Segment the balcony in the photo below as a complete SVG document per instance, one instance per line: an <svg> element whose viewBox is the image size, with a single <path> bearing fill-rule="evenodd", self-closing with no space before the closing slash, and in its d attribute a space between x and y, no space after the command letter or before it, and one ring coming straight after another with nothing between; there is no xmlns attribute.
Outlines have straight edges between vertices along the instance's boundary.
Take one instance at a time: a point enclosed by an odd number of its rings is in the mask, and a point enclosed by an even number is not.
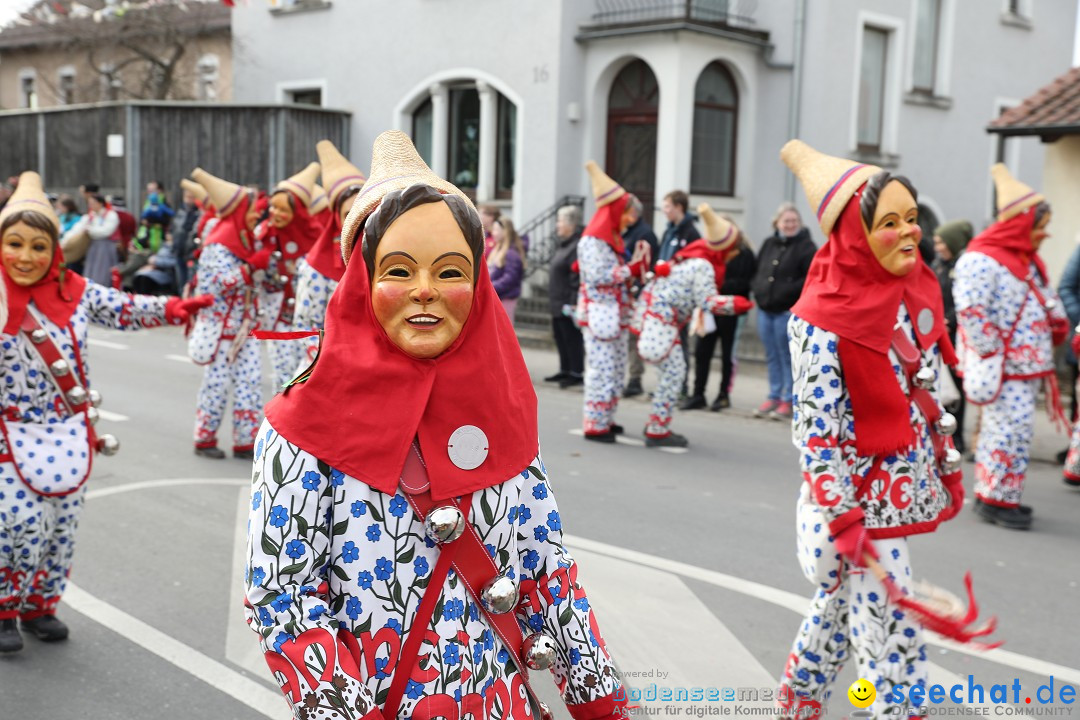
<svg viewBox="0 0 1080 720"><path fill-rule="evenodd" d="M768 32L756 28L754 17L757 7L757 0L595 0L596 9L589 21L580 27L577 39L584 41L598 38L678 30L692 30L763 45L768 42Z"/></svg>

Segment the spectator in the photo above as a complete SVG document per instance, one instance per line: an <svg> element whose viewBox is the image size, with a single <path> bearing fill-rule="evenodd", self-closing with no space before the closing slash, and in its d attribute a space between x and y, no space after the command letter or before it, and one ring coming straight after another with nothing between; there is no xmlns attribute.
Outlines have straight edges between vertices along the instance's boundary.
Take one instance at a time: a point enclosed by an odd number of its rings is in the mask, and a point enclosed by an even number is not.
<svg viewBox="0 0 1080 720"><path fill-rule="evenodd" d="M683 410L704 408L706 404L705 392L713 356L718 340L721 348L721 379L719 394L709 408L714 413L729 407L736 366L736 348L738 335L745 321L746 315L714 314L716 330L697 339L695 346L695 372L693 394L678 406ZM753 249L740 229L736 246L739 252L727 262L723 283L718 293L723 296L739 296L748 299L757 264Z"/></svg>
<svg viewBox="0 0 1080 720"><path fill-rule="evenodd" d="M484 258L486 259L494 247L494 241L492 235L492 225L500 218L501 213L498 207L488 204L479 206L478 210L484 234L484 241L485 245L484 254Z"/></svg>
<svg viewBox="0 0 1080 720"><path fill-rule="evenodd" d="M119 219L119 253L122 260L126 259L133 239L138 227L138 223L133 215L127 211L123 196L112 196L108 205L116 212Z"/></svg>
<svg viewBox="0 0 1080 720"><path fill-rule="evenodd" d="M651 227L643 218L643 205L637 196L630 195L627 212L633 220L623 235L625 249L624 258L629 261L638 243L645 242L649 245L651 262L650 268L654 266L658 257L659 243ZM637 350L638 335L630 332L628 352L628 366L629 370L628 381L623 392L624 399L643 394L642 378L644 371L644 364ZM641 288L636 282L631 292L635 299L640 294Z"/></svg>
<svg viewBox="0 0 1080 720"><path fill-rule="evenodd" d="M63 195L58 198L54 204L54 206L61 224L61 234L65 233L73 227L81 217L74 199L68 195Z"/></svg>
<svg viewBox="0 0 1080 720"><path fill-rule="evenodd" d="M140 216L140 225L135 237L136 244L138 250L154 253L160 248L166 231L175 213L168 204L161 183L152 180L146 187L147 195Z"/></svg>
<svg viewBox="0 0 1080 720"><path fill-rule="evenodd" d="M108 207L104 197L99 194L90 194L87 199L88 211L72 229L72 233L85 229L90 238L90 244L85 257L84 277L106 287L112 287L112 270L118 263L117 244L119 236L119 218L114 210Z"/></svg>
<svg viewBox="0 0 1080 720"><path fill-rule="evenodd" d="M700 238L701 234L694 222L694 216L688 212L689 198L683 190L673 190L663 197L662 210L668 221L659 249L659 260L670 261L674 255L688 244ZM687 368L684 378L689 374L689 341L687 324L680 329L680 343ZM685 379L679 396L686 397L686 384Z"/></svg>
<svg viewBox="0 0 1080 720"><path fill-rule="evenodd" d="M195 234L202 212L202 202L205 197L205 190L196 183L185 178L180 182L183 187L182 196L182 202L173 219L170 230L173 242L173 248L177 262L177 281L180 288L187 284L188 276L188 264L191 254L195 247Z"/></svg>
<svg viewBox="0 0 1080 720"><path fill-rule="evenodd" d="M89 199L91 195L100 194L100 186L95 183L87 183L79 186L79 193L83 200L84 205L89 209Z"/></svg>
<svg viewBox="0 0 1080 720"><path fill-rule="evenodd" d="M1069 340L1066 344L1066 365L1068 369L1069 377L1068 387L1071 399L1070 420L1074 425L1080 415L1078 408L1076 386L1078 375L1078 359L1072 348L1072 337L1075 333L1075 329L1080 322L1080 245L1071 254L1060 279L1058 291L1060 296L1071 327ZM1059 463L1064 463L1068 452L1067 448L1058 454L1057 459Z"/></svg>
<svg viewBox="0 0 1080 720"><path fill-rule="evenodd" d="M556 233L558 244L549 266L549 304L552 317L552 329L559 357L559 373L543 378L547 382L557 382L564 388L583 384L584 370L584 344L582 335L573 317L580 281L579 274L572 269L577 260L577 246L583 229L581 207L568 205L558 209L556 219Z"/></svg>
<svg viewBox="0 0 1080 720"><path fill-rule="evenodd" d="M0 210L2 210L7 203L14 189L6 182L4 183L0 183Z"/></svg>
<svg viewBox="0 0 1080 720"><path fill-rule="evenodd" d="M790 203L782 203L773 220L774 233L764 241L757 258L757 268L752 284L752 290L758 306L758 329L766 354L769 382L768 398L755 410L755 416L777 419L790 419L792 415L792 374L787 332L790 309L799 299L816 248L794 205Z"/></svg>
<svg viewBox="0 0 1080 720"><path fill-rule="evenodd" d="M170 295L177 294L178 282L177 278L178 260L175 250L175 244L171 235L167 234L164 242L158 252L150 256L147 262L135 273L131 283L134 289L135 293L145 295Z"/></svg>
<svg viewBox="0 0 1080 720"><path fill-rule="evenodd" d="M933 235L933 240L936 257L932 265L942 290L944 314L950 341L956 346L957 321L952 289L954 268L959 257L974 235L972 224L965 220L957 220L940 225ZM959 399L944 408L954 415L957 421L957 430L953 437L954 445L957 451L962 453L966 450L963 433L966 402L963 393L962 377L957 373L955 367L949 366L948 370L959 392Z"/></svg>
<svg viewBox="0 0 1080 720"><path fill-rule="evenodd" d="M511 220L507 217L501 217L492 223L491 230L494 245L487 258L491 281L511 322L514 322L516 306L521 293L524 273L525 251L521 237L516 231Z"/></svg>

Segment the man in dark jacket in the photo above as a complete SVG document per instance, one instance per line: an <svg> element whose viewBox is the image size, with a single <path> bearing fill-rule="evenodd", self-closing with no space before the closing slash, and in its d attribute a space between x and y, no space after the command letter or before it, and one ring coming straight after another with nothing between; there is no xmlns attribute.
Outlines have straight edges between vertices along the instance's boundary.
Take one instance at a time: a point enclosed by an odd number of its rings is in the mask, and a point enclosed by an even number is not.
<svg viewBox="0 0 1080 720"><path fill-rule="evenodd" d="M194 249L194 234L201 216L201 210L197 203L195 196L187 189L182 190L182 202L173 219L170 231L173 238L173 243L177 261L176 269L178 286L182 289L188 280L188 262Z"/></svg>
<svg viewBox="0 0 1080 720"><path fill-rule="evenodd" d="M655 266L658 256L659 242L651 227L643 218L643 205L638 197L631 195L627 207L633 221L623 234L625 249L625 259L629 261L639 240L647 242L650 248L651 266ZM644 373L644 365L637 351L637 336L630 332L628 351L628 380L623 392L623 397L628 398L643 394L642 377ZM635 283L632 293L635 299L640 292L641 287Z"/></svg>
<svg viewBox="0 0 1080 720"><path fill-rule="evenodd" d="M702 237L700 232L694 223L695 216L688 212L689 198L686 192L679 190L673 190L663 197L662 210L668 221L660 246L658 260L668 261L680 250L690 243ZM684 325L680 331L680 342L687 369L685 377L689 377L689 355L688 330ZM686 397L686 386L685 381L680 395Z"/></svg>
<svg viewBox="0 0 1080 720"><path fill-rule="evenodd" d="M936 256L932 266L937 276L942 290L944 315L950 339L955 346L958 326L952 289L954 268L959 257L974 235L973 225L965 220L957 220L940 225L934 232L933 239ZM950 374L959 392L959 399L945 408L957 419L957 431L953 437L955 447L961 454L965 451L964 428L965 402L962 379L953 367L948 367Z"/></svg>
<svg viewBox="0 0 1080 720"><path fill-rule="evenodd" d="M751 286L758 310L758 331L765 348L769 380L769 395L755 412L755 416L783 420L791 419L792 413L792 376L790 355L787 340L787 323L790 316L790 309L799 299L816 248L795 207L790 203L784 203L780 207L773 221L774 233L764 241L757 258L757 270Z"/></svg>
<svg viewBox="0 0 1080 720"><path fill-rule="evenodd" d="M559 356L560 368L558 373L544 378L545 382L558 382L562 388L583 384L584 370L584 347L582 335L573 318L573 310L576 305L580 281L578 273L573 270L577 255L577 246L583 229L581 207L568 205L557 210L556 225L557 247L549 266L549 299L553 333Z"/></svg>

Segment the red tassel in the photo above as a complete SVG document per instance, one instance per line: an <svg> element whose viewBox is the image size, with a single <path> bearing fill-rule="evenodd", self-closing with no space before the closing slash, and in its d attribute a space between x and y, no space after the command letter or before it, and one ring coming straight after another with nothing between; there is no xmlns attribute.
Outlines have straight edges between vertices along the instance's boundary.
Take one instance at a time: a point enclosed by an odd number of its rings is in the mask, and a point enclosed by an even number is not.
<svg viewBox="0 0 1080 720"><path fill-rule="evenodd" d="M970 571L965 576L965 584L968 600L968 608L962 617L952 616L915 599L904 592L883 570L879 577L889 596L890 601L912 614L920 624L944 637L985 650L993 649L1003 644L999 641L989 645L975 640L993 633L997 625L996 617L992 617L980 626L973 628L968 627L976 620L978 613L978 606L973 593L973 585Z"/></svg>
<svg viewBox="0 0 1080 720"><path fill-rule="evenodd" d="M1061 402L1060 391L1055 373L1047 376L1046 399L1047 411L1051 420L1058 429L1067 434L1070 432L1071 428Z"/></svg>

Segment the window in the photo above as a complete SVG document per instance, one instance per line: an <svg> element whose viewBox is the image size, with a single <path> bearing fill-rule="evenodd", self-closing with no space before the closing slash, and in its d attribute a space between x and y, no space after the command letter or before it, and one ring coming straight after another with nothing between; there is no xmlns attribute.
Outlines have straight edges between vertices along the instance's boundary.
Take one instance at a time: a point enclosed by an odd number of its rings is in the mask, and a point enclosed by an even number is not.
<svg viewBox="0 0 1080 720"><path fill-rule="evenodd" d="M877 152L881 152L883 130L886 78L886 66L889 38L889 33L882 29L866 26L863 30L862 62L860 70L857 124L857 146L859 150Z"/></svg>
<svg viewBox="0 0 1080 720"><path fill-rule="evenodd" d="M295 104L318 106L322 106L322 92L321 88L300 88L286 91L286 101Z"/></svg>
<svg viewBox="0 0 1080 720"><path fill-rule="evenodd" d="M433 127L434 121L433 102L429 96L413 113L412 120L412 137L418 153L430 167L433 163Z"/></svg>
<svg viewBox="0 0 1080 720"><path fill-rule="evenodd" d="M197 63L196 72L197 76L196 83L196 99L204 101L215 101L217 97L217 85L219 77L219 60L217 55L208 54L201 57Z"/></svg>
<svg viewBox="0 0 1080 720"><path fill-rule="evenodd" d="M57 93L60 104L64 105L68 105L75 102L75 71L70 68L63 68L58 74L58 82Z"/></svg>
<svg viewBox="0 0 1080 720"><path fill-rule="evenodd" d="M475 196L479 171L480 101L478 90L474 87L450 88L449 95L449 131L448 162L449 174L448 179L471 197Z"/></svg>
<svg viewBox="0 0 1080 720"><path fill-rule="evenodd" d="M915 47L913 60L912 85L914 91L927 94L934 94L937 67L941 21L941 0L917 0L915 32Z"/></svg>
<svg viewBox="0 0 1080 720"><path fill-rule="evenodd" d="M693 140L691 170L691 192L700 194L733 196L734 192L735 163L738 104L737 89L730 73L721 62L712 62L701 74L696 82L693 127Z"/></svg>
<svg viewBox="0 0 1080 720"><path fill-rule="evenodd" d="M500 94L498 98L498 132L496 170L496 197L502 199L511 198L515 179L516 127L516 106L507 98Z"/></svg>
<svg viewBox="0 0 1080 720"><path fill-rule="evenodd" d="M24 108L38 108L38 97L36 87L36 76L33 71L24 72L20 76L20 106Z"/></svg>

